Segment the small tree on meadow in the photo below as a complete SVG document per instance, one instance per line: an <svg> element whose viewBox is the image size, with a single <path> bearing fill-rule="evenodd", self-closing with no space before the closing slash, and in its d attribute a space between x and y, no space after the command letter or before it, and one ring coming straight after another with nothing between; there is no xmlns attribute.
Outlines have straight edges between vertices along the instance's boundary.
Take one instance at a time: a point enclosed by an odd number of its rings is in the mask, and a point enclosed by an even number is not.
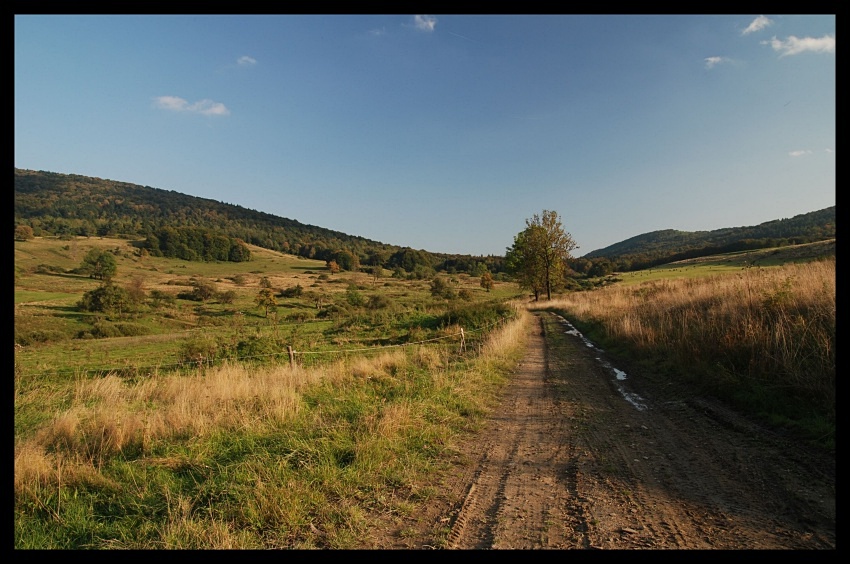
<svg viewBox="0 0 850 564"><path fill-rule="evenodd" d="M107 251L95 248L91 248L84 258L81 265L80 270L90 275L88 277L107 281L113 278L117 271L117 263L113 254Z"/></svg>
<svg viewBox="0 0 850 564"><path fill-rule="evenodd" d="M124 288L115 285L108 281L101 286L84 294L81 300L78 302L77 307L83 311L103 313L116 313L120 314L128 311L133 307L134 302L129 292Z"/></svg>
<svg viewBox="0 0 850 564"><path fill-rule="evenodd" d="M480 286L488 292L492 290L494 286L494 281L492 276L489 271L485 271L480 278Z"/></svg>
<svg viewBox="0 0 850 564"><path fill-rule="evenodd" d="M277 305L273 290L270 288L262 288L259 292L255 299L255 301L260 308L264 308L265 312L265 317L268 317L269 311L276 311Z"/></svg>

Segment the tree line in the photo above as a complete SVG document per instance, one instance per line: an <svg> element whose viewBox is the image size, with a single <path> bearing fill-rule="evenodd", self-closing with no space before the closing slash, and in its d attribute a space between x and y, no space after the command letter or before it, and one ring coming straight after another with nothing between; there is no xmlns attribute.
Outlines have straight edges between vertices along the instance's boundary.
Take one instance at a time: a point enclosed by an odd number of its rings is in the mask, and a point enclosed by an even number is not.
<svg viewBox="0 0 850 564"><path fill-rule="evenodd" d="M144 240L149 252L157 249L166 256L176 256L189 260L207 260L215 254L217 260L223 260L223 244L215 242L205 246L199 243L197 236L189 231L162 236L163 230L205 229L220 236L264 248L317 260L334 261L346 270L355 270L363 265L403 270L406 276L426 277L429 271L471 274L484 268L495 275L505 272L504 257L443 254L386 244L227 203L186 195L173 191L78 175L15 169L15 227L28 227L34 236L54 236L62 238L99 236Z"/></svg>

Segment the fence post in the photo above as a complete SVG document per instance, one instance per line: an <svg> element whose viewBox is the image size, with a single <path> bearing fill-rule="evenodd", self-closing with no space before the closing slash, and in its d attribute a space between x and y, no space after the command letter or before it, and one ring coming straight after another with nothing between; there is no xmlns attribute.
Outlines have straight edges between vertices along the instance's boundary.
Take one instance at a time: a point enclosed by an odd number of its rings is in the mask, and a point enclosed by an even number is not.
<svg viewBox="0 0 850 564"><path fill-rule="evenodd" d="M461 342L460 351L463 352L465 348L465 339L464 330L462 327L460 330L461 338Z"/></svg>
<svg viewBox="0 0 850 564"><path fill-rule="evenodd" d="M292 347L293 346L287 346L289 356L290 364L291 367L294 368L294 362L295 364L294 355L294 351Z"/></svg>

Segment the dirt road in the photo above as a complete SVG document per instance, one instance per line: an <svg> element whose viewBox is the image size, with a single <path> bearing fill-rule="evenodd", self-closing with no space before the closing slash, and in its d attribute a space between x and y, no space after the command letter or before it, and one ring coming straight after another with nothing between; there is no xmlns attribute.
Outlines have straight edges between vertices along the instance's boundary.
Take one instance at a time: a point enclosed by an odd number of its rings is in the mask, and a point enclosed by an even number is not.
<svg viewBox="0 0 850 564"><path fill-rule="evenodd" d="M399 526L375 543L378 548L526 549L835 549L835 458L810 452L792 441L768 431L707 400L663 392L618 367L562 319L550 313L539 313L528 353L485 430L461 450L466 454L440 479L438 500L431 500L416 518Z"/></svg>

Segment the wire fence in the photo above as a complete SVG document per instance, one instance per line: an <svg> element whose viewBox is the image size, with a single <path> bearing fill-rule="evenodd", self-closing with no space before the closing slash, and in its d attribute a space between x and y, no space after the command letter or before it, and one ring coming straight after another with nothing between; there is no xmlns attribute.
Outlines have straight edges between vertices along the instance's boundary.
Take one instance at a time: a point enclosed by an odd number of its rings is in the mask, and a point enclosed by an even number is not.
<svg viewBox="0 0 850 564"><path fill-rule="evenodd" d="M482 334L507 321L510 316L504 316L482 327L469 330L461 328L456 332L436 337L403 343L344 349L307 351L295 351L291 346L276 352L262 354L227 357L202 357L165 364L137 364L128 360L123 365L106 368L82 368L52 369L39 372L27 372L32 376L41 377L51 375L77 375L81 376L117 374L148 375L161 370L172 370L208 368L228 362L248 363L280 358L294 366L298 363L297 359L316 358L324 356L343 356L353 354L361 355L380 352L390 349L433 345L440 344L447 348L457 349L460 354L468 349L467 337ZM460 342L446 343L445 341L459 338ZM15 371L19 369L16 362Z"/></svg>

